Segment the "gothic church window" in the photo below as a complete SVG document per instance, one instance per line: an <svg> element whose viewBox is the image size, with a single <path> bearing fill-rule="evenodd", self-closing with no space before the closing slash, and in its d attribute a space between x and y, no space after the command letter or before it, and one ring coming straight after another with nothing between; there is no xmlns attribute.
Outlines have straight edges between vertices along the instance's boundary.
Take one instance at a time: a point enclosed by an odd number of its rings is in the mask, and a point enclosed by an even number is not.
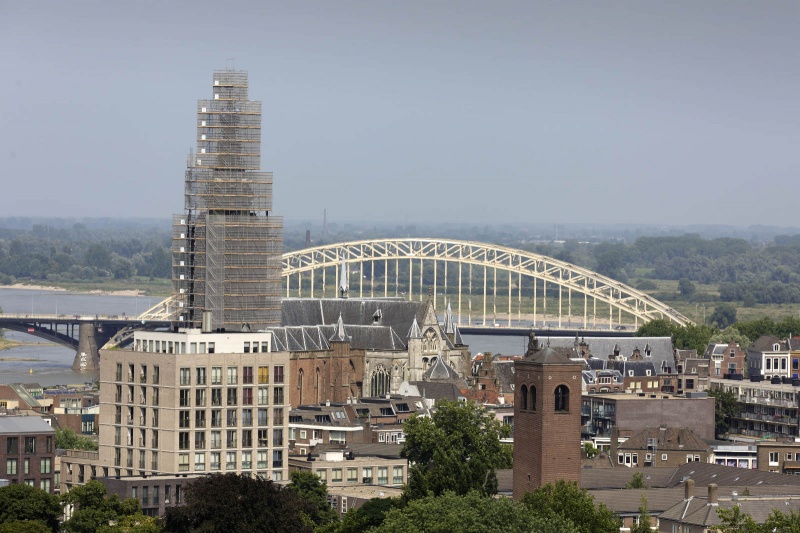
<svg viewBox="0 0 800 533"><path fill-rule="evenodd" d="M522 385L521 390L521 409L523 410L527 410L528 408L528 404L527 387L524 385Z"/></svg>
<svg viewBox="0 0 800 533"><path fill-rule="evenodd" d="M371 381L370 396L375 397L384 396L390 392L390 372L382 365L378 365L371 375Z"/></svg>

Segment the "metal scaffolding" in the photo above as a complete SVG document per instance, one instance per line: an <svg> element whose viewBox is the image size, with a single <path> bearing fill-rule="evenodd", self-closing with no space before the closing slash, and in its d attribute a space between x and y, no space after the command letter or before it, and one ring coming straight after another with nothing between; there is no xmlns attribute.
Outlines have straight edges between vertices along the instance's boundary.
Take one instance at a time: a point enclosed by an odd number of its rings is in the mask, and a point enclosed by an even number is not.
<svg viewBox="0 0 800 533"><path fill-rule="evenodd" d="M211 312L213 330L238 331L242 329L258 329L280 325L282 229L282 219L272 215L272 173L260 171L261 103L248 100L248 73L240 71L216 71L214 75L212 99L198 101L197 151L190 154L185 175L185 213L173 216L173 281L175 296L174 320L180 327L201 327L203 310Z"/></svg>

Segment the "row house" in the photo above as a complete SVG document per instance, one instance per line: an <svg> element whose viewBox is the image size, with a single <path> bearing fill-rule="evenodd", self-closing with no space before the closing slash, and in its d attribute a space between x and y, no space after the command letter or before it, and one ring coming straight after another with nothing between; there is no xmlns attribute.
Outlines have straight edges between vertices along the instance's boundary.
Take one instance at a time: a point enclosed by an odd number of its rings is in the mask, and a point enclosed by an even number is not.
<svg viewBox="0 0 800 533"><path fill-rule="evenodd" d="M703 357L709 360L710 364L709 371L709 376L717 378L722 378L740 375L746 377L747 373L747 353L734 340L727 343L709 343Z"/></svg>
<svg viewBox="0 0 800 533"><path fill-rule="evenodd" d="M762 379L771 380L775 378L782 379L797 379L800 374L800 339L796 338L790 339L781 339L775 336L765 335L756 340L747 350L748 371L751 376L761 376Z"/></svg>

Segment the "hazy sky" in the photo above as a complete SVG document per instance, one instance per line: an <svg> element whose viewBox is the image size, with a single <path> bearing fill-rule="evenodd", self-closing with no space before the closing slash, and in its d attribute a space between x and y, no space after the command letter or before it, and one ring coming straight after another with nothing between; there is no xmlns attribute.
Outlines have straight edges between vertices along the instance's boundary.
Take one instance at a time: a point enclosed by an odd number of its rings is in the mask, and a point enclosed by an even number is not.
<svg viewBox="0 0 800 533"><path fill-rule="evenodd" d="M212 71L230 65L249 71L251 99L263 101L262 168L275 173L275 212L289 219L321 220L326 207L329 221L470 222L700 223L797 225L800 127L800 2L736 1L607 2L471 1L174 1L0 1L0 61L4 79L0 87L0 215L166 217L182 211L185 158L195 141L196 99L211 97Z"/></svg>

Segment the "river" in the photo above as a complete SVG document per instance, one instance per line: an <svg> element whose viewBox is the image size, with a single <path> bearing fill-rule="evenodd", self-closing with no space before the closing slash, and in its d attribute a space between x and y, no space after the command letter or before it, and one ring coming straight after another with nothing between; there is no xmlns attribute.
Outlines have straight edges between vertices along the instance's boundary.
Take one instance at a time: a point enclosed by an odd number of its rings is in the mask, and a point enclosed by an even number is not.
<svg viewBox="0 0 800 533"><path fill-rule="evenodd" d="M160 297L125 296L45 290L4 288L0 287L0 307L6 313L88 315L103 314L136 316L161 301ZM74 350L46 342L37 337L17 332L5 330L5 337L11 340L37 344L25 345L0 351L0 384L11 383L38 383L43 386L67 384L80 384L91 380L94 375L72 371L71 367L75 354ZM528 336L463 335L464 340L470 347L472 354L489 351L494 354L517 355L524 353L527 345Z"/></svg>
<svg viewBox="0 0 800 533"><path fill-rule="evenodd" d="M124 314L135 316L161 301L160 297L122 296L61 291L7 288L0 287L0 308L7 314L65 314L69 315ZM6 330L4 335L7 339L29 343L35 343L0 351L0 384L13 383L38 383L44 386L66 384L80 384L91 380L95 375L71 371L71 367L75 354L74 350L50 343L32 335Z"/></svg>

